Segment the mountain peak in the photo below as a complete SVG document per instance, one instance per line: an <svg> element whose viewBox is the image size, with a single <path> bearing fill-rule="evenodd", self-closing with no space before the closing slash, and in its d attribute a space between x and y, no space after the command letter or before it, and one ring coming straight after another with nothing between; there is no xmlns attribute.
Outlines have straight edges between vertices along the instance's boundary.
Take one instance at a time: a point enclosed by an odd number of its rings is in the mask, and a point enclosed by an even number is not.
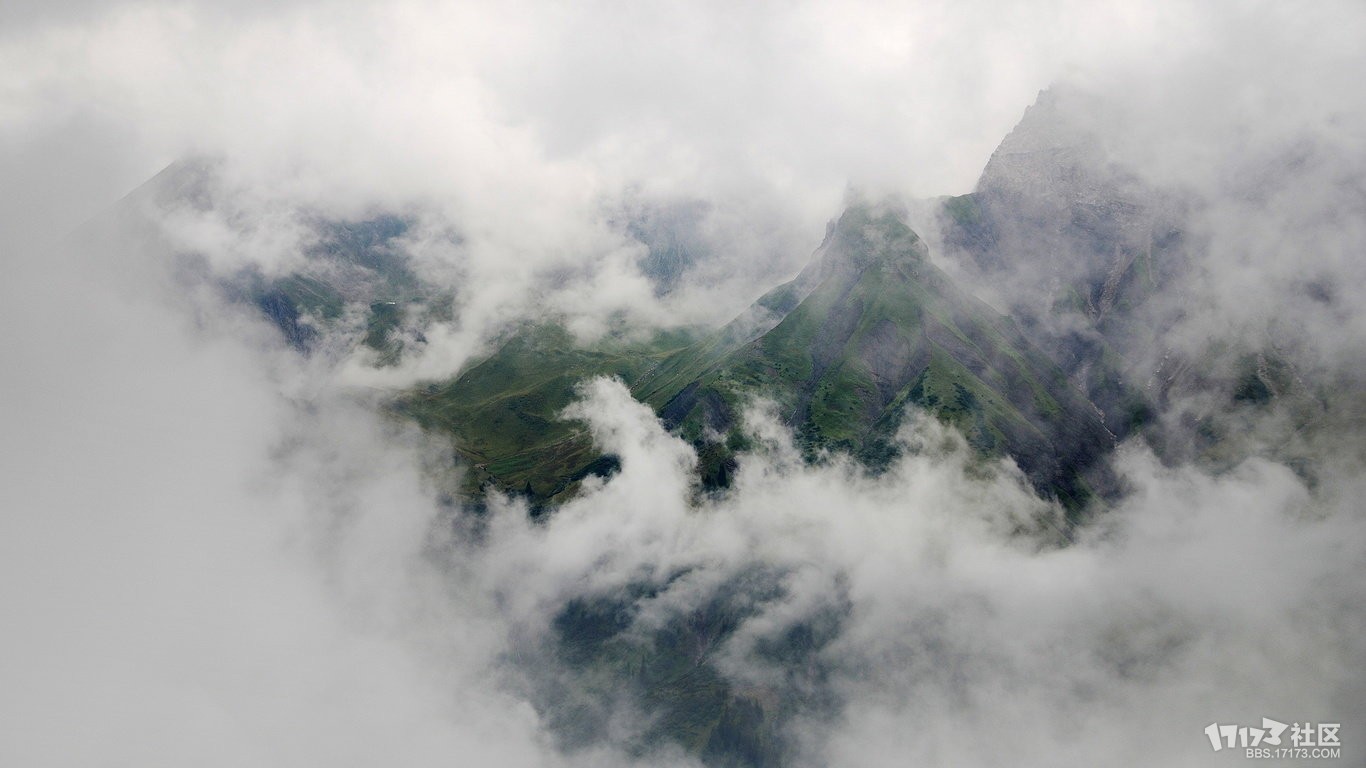
<svg viewBox="0 0 1366 768"><path fill-rule="evenodd" d="M808 264L794 280L779 289L789 309L828 280L854 281L871 267L908 266L925 262L928 257L928 247L906 222L906 213L902 207L890 201L877 202L857 201L850 204L838 219L831 221L824 240Z"/></svg>
<svg viewBox="0 0 1366 768"><path fill-rule="evenodd" d="M777 319L757 334L726 333L677 353L641 381L634 390L687 438L704 442L707 431L725 433L734 423L744 398L758 392L776 401L784 419L795 428L804 447L814 452L827 448L853 453L876 468L896 452L894 433L907 406L921 407L962 430L972 445L986 453L1011 454L1038 486L1079 510L1091 493L1080 476L1113 444L1093 405L1067 383L1061 371L1021 335L1015 325L966 293L929 261L927 248L895 205L855 203L833 223L811 263L795 280L773 291L758 302Z"/></svg>
<svg viewBox="0 0 1366 768"><path fill-rule="evenodd" d="M860 267L905 260L920 261L927 257L929 251L921 239L906 222L904 210L888 202L873 204L860 202L849 206L834 224L821 251L822 260L848 262Z"/></svg>
<svg viewBox="0 0 1366 768"><path fill-rule="evenodd" d="M1054 86L1040 92L1034 104L1027 108L1020 121L992 154L979 179L976 191L980 193L1052 198L1077 196L1080 187L1093 186L1108 165L1106 153L1096 133L1088 123L1105 108L1102 98L1077 88L1064 86Z"/></svg>

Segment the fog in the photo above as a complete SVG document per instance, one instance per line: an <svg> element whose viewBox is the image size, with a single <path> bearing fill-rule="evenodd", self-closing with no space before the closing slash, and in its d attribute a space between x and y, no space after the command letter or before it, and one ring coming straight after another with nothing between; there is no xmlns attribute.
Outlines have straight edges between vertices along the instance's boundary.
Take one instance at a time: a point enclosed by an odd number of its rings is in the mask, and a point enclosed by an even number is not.
<svg viewBox="0 0 1366 768"><path fill-rule="evenodd" d="M1105 98L1087 120L1109 159L1191 202L1192 269L1180 290L1149 308L1168 348L1199 357L1215 341L1269 340L1352 408L1366 360L1366 273L1359 260L1366 209L1366 103L1356 86L1366 14L1355 4L924 4L662 5L80 2L11 4L0 11L0 346L7 360L0 377L0 602L8 625L0 640L0 762L16 765L690 765L697 759L670 745L639 746L655 715L623 694L590 744L567 739L562 725L577 679L553 647L554 623L572 601L626 595L639 637L721 599L744 601L742 620L707 656L730 683L797 702L781 729L791 765L1210 765L1219 761L1202 732L1209 723L1342 722L1344 764L1360 763L1366 723L1366 519L1360 509L1362 447L1349 419L1306 448L1314 474L1256 455L1219 469L1161 458L1139 439L1120 446L1114 460L1128 493L1066 537L1063 510L1039 496L1012 462L974 458L962 437L922 414L908 414L903 457L877 478L837 456L811 466L763 401L745 414L753 445L726 494L699 493L693 451L612 379L586 381L570 411L622 465L537 524L522 499L494 496L483 513L462 507L449 443L382 410L402 387L455 374L518 318L556 314L585 339L612 329L720 325L802 266L851 190L912 200L971 191L991 153L1042 89L1063 80ZM317 237L308 222L381 214L413 222L399 244L422 278L456 293L454 315L428 324L423 354L381 370L343 344L307 358L286 347L266 320L184 273L188 252L211 278L246 268L286 275ZM690 212L702 262L663 293L640 268L644 246L621 227L622 210ZM1040 299L1048 285L981 277L937 244L931 256L999 308ZM189 193L167 199L154 186L116 202L172 162L209 169ZM768 649L795 626L825 628L803 658L786 664Z"/></svg>

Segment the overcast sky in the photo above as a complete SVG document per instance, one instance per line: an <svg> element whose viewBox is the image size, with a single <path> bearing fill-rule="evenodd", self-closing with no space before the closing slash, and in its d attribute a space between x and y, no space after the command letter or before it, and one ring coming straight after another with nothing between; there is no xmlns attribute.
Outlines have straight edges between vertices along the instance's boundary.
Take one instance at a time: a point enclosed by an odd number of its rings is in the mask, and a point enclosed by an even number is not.
<svg viewBox="0 0 1366 768"><path fill-rule="evenodd" d="M1323 14L1324 4L1255 8L1227 3L1234 25L1206 4L1032 3L572 3L19 3L7 3L0 29L0 122L5 176L23 183L7 185L7 220L67 226L189 152L226 153L247 172L341 204L362 193L380 202L427 194L489 196L506 205L532 183L559 197L627 184L698 194L776 192L825 216L848 184L923 195L967 192L993 148L1040 89L1061 77L1103 78L1142 63L1184 60L1265 29L1282 29L1300 13Z"/></svg>

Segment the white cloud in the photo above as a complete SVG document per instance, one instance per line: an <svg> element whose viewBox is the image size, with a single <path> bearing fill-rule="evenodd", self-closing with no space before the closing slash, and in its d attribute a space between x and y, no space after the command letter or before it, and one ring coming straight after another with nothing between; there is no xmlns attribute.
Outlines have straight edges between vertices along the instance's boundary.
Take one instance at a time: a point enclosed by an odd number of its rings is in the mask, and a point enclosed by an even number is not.
<svg viewBox="0 0 1366 768"><path fill-rule="evenodd" d="M1353 667L1366 651L1359 638L1361 589L1351 574L1366 552L1365 521L1355 508L1316 500L1285 467L1253 459L1225 477L1165 467L1137 447L1126 450L1119 465L1136 491L1065 548L1045 534L1020 537L1019 524L1060 514L1033 496L1017 469L1000 465L985 479L963 443L932 421L916 421L906 439L935 448L904 459L882 478L869 479L844 462L815 468L801 464L790 446L746 457L733 491L723 500L688 506L686 450L617 384L599 381L576 411L622 460L622 473L570 504L541 527L504 517L484 553L509 615L542 627L569 597L619 594L631 583L670 584L661 594L642 599L638 621L648 626L703 608L748 569L761 566L783 575L781 598L761 605L719 652L723 670L748 686L780 686L784 675L754 650L756 640L775 637L826 608L840 615L838 633L818 657L842 706L835 718L823 710L794 726L803 746L798 763L880 765L930 759L964 765L1027 764L1203 764L1210 750L1200 731L1210 721L1258 722L1261 715L1331 721L1357 717L1362 680Z"/></svg>

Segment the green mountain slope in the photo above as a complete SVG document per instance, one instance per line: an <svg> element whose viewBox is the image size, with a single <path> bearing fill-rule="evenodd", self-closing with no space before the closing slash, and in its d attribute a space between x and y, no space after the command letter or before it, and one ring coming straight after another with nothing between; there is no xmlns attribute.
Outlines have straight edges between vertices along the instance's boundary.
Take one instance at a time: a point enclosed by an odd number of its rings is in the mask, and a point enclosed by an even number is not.
<svg viewBox="0 0 1366 768"><path fill-rule="evenodd" d="M769 293L729 326L699 339L680 332L634 343L609 341L590 347L577 347L563 330L548 324L522 330L487 359L453 380L409 394L398 407L426 426L455 434L459 449L475 467L469 483L528 495L537 505L563 498L586 474L611 472L615 460L597 455L581 426L557 419L581 380L598 375L617 375L700 451L704 485L725 486L732 454L741 444L735 429L741 408L755 396L773 399L812 457L823 449L850 452L875 470L894 454L893 436L906 406L918 406L957 426L984 455L1012 455L1038 486L1077 509L1090 495L1082 475L1114 443L1095 409L1052 362L1024 339L1014 324L964 292L927 260L924 244L894 211L864 204L850 207L834 225L809 266L797 278Z"/></svg>
<svg viewBox="0 0 1366 768"><path fill-rule="evenodd" d="M471 495L487 485L529 497L537 510L570 494L586 475L613 472L616 459L599 455L582 425L561 419L560 414L576 397L576 386L585 379L603 375L619 377L630 384L669 354L687 346L695 337L683 332L659 334L645 341L606 340L590 346L577 345L571 333L551 323L522 328L492 355L451 381L427 386L400 399L395 407L427 428L455 435L457 449L473 468L465 480Z"/></svg>
<svg viewBox="0 0 1366 768"><path fill-rule="evenodd" d="M743 443L736 428L741 410L752 397L771 397L813 457L823 449L848 451L875 468L892 454L892 437L905 407L917 405L958 426L984 455L1013 455L1039 486L1078 508L1087 496L1084 471L1113 445L1093 405L1067 383L1060 369L1024 339L1013 323L965 293L926 259L926 247L894 211L865 205L852 207L835 223L808 268L724 328L706 335L672 334L635 342L613 339L581 347L557 324L523 327L490 356L455 379L407 394L397 407L430 428L450 433L473 466L469 491L489 486L526 495L541 510L572 493L584 476L614 472L616 459L598 454L582 425L558 419L581 380L598 375L616 375L698 448L704 484L725 485L728 462ZM742 687L729 680L707 653L731 635L756 604L781 593L780 574L742 574L712 602L642 635L634 620L638 600L662 588L652 581L634 584L622 594L572 601L555 618L547 651L572 671L569 677L544 683L542 714L569 746L597 743L613 728L613 707L622 701L651 714L650 727L629 739L643 753L673 744L713 765L780 765L791 757L783 725L798 715L822 714L835 703L819 695L820 652L842 618L841 607L808 619L765 650L804 672L770 686Z"/></svg>
<svg viewBox="0 0 1366 768"><path fill-rule="evenodd" d="M907 405L920 406L958 427L975 447L987 454L1010 453L1039 487L1077 505L1088 495L1081 474L1114 443L1093 406L1069 384L1059 368L1025 339L1012 322L956 287L948 276L928 262L925 245L894 211L858 204L843 213L806 271L762 300L763 305L783 313L781 321L757 338L740 340L732 328L675 355L635 386L636 393L688 438L699 441L708 430L727 431L745 400L759 394L774 399L808 451L824 448L851 452L875 468L890 456L892 436Z"/></svg>

